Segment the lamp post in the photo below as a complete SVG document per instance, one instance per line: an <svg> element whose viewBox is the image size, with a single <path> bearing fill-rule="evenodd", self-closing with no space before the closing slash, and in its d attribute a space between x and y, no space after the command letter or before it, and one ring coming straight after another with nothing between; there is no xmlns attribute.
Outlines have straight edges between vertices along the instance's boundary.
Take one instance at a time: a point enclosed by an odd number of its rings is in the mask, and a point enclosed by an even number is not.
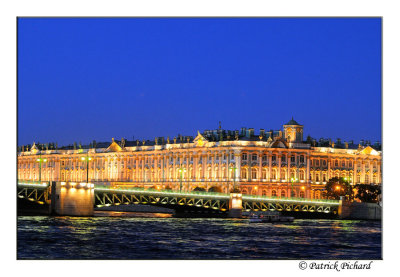
<svg viewBox="0 0 400 277"><path fill-rule="evenodd" d="M41 153L40 152L39 157L36 161L39 163L39 182L41 182L41 174L42 162L47 162L47 159L45 158L42 159L41 157Z"/></svg>
<svg viewBox="0 0 400 277"><path fill-rule="evenodd" d="M233 172L233 191L237 190L236 189L236 173L237 169L236 166L232 166L234 167L230 167L229 170L231 172Z"/></svg>
<svg viewBox="0 0 400 277"><path fill-rule="evenodd" d="M89 162L92 158L88 156L88 152L86 156L87 157L81 157L82 162L83 161L86 161L86 176L87 174L86 178L87 177L86 179L86 183L88 183L89 169Z"/></svg>
<svg viewBox="0 0 400 277"><path fill-rule="evenodd" d="M293 183L296 181L298 181L298 179L294 177L292 177L291 180L291 197L295 196L294 195L293 190Z"/></svg>
<svg viewBox="0 0 400 277"><path fill-rule="evenodd" d="M182 184L183 172L186 172L186 168L181 168L183 167L179 168L180 176L180 191L179 189L180 193L182 190Z"/></svg>

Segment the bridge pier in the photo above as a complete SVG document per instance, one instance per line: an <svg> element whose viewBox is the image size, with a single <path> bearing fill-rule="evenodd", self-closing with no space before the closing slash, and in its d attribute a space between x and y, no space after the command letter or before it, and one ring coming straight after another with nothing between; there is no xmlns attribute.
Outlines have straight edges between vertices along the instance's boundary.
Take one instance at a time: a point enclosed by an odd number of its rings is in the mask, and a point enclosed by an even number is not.
<svg viewBox="0 0 400 277"><path fill-rule="evenodd" d="M242 195L241 193L232 192L230 195L229 206L228 217L233 218L241 218L242 216Z"/></svg>
<svg viewBox="0 0 400 277"><path fill-rule="evenodd" d="M94 185L89 183L61 182L51 182L51 200L50 213L53 215L80 216L94 216Z"/></svg>

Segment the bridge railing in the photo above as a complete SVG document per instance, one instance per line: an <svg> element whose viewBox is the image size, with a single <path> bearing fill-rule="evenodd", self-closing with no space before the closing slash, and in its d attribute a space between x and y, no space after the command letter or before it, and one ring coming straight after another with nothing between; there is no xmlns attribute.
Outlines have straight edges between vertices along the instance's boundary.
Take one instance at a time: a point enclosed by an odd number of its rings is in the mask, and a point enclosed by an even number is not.
<svg viewBox="0 0 400 277"><path fill-rule="evenodd" d="M32 181L18 180L17 182L17 186L21 186L38 187L47 187L49 186L49 182L44 182Z"/></svg>
<svg viewBox="0 0 400 277"><path fill-rule="evenodd" d="M291 198L287 197L269 196L249 195L246 194L241 198L251 200L251 199L258 200L256 199L262 200L266 200L283 201L287 201L306 202L320 202L330 204L328 203L334 204L338 204L339 202L339 200L324 199L317 199L301 198L293 197Z"/></svg>
<svg viewBox="0 0 400 277"><path fill-rule="evenodd" d="M133 187L118 187L106 185L99 185L95 184L95 190L101 190L112 191L119 192L117 191L136 192L143 192L147 194L155 193L156 194L167 194L190 195L195 195L225 197L229 197L229 194L225 193L215 192L197 191L193 191L189 192L185 191L180 192L175 190L170 190L166 189L162 190L158 190L153 188ZM253 195L243 194L243 200L268 200L277 201L300 202L316 202L330 204L338 204L340 200L322 199L296 198L283 197L273 196L267 196Z"/></svg>
<svg viewBox="0 0 400 277"><path fill-rule="evenodd" d="M229 194L223 193L213 192L197 191L193 191L189 192L185 191L180 192L175 190L159 190L151 188L133 187L116 187L104 185L95 185L94 189L98 191L103 191L124 192L133 192L131 193L138 192L142 192L148 194L152 194L152 193L156 194L183 195L181 196L188 195L209 196L229 198Z"/></svg>

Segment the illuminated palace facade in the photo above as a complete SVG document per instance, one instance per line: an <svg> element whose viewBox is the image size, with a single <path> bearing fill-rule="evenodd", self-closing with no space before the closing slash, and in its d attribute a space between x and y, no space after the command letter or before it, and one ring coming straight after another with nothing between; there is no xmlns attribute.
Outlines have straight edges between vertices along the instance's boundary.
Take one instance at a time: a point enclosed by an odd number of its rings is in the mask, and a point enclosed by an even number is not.
<svg viewBox="0 0 400 277"><path fill-rule="evenodd" d="M18 152L18 180L34 181L69 181L84 182L103 183L160 189L168 189L188 191L197 190L228 192L235 186L245 194L287 197L291 195L295 197L321 198L326 182L332 177L344 177L353 185L358 183L371 184L380 184L382 160L380 148L363 143L356 145L351 142L316 141L310 138L303 140L303 126L292 119L283 126L283 131L266 131L262 128L257 136L252 128L233 131L218 129L199 133L194 137L180 135L171 139L157 138L153 141L141 141L113 140L108 143L92 143L87 146L50 147L46 145L34 145L29 147L21 147Z"/></svg>

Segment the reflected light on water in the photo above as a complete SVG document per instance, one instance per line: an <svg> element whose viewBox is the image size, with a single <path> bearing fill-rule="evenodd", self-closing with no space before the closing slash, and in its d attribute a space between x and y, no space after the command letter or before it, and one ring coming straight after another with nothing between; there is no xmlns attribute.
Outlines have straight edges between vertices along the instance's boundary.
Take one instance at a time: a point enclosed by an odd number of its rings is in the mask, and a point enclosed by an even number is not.
<svg viewBox="0 0 400 277"><path fill-rule="evenodd" d="M335 220L297 220L290 224L266 224L250 223L245 220L216 218L174 218L171 214L157 213L104 212L96 211L94 217L18 217L17 242L17 259L381 259L381 222L356 221L350 222Z"/></svg>

